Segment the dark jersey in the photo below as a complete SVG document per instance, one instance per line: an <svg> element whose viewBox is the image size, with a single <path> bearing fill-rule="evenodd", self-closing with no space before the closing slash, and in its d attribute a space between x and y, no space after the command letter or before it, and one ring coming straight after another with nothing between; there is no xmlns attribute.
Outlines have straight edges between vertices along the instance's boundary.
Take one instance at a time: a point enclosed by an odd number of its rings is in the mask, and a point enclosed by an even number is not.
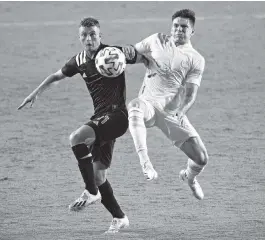
<svg viewBox="0 0 265 240"><path fill-rule="evenodd" d="M97 117L105 113L110 112L118 108L126 108L126 95L125 74L124 72L117 77L111 79L103 76L99 74L96 68L95 63L95 57L100 50L109 46L102 43L92 59L87 56L85 50L79 53L73 57L63 66L62 71L63 74L68 77L71 77L79 73L85 81L87 88L90 93L93 103L95 114L94 112L94 117ZM133 59L126 59L126 61L129 65L135 63L137 56L136 52ZM114 46L121 50L123 48L121 47Z"/></svg>

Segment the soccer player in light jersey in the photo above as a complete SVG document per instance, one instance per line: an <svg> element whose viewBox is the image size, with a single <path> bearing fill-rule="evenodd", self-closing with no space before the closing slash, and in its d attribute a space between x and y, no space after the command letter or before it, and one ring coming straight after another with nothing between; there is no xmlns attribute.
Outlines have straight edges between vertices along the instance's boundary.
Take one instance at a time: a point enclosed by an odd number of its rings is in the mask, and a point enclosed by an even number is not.
<svg viewBox="0 0 265 240"><path fill-rule="evenodd" d="M172 17L171 36L160 33L153 34L135 45L137 52L148 58L148 64L146 64L146 72L142 86L140 90L138 98L132 100L128 105L129 117L129 129L133 139L136 150L138 154L144 175L150 180L157 178L157 173L154 169L148 155L146 139L147 136L146 129L155 126L159 128L173 143L177 147L181 149L189 158L186 169L180 171L180 178L187 181L194 195L198 199L203 199L204 194L196 178L196 177L204 168L208 160L208 156L207 151L199 135L189 121L186 115L192 106L196 98L198 89L200 85L205 64L205 60L192 46L190 40L194 33L195 13L187 8L176 12Z"/></svg>
<svg viewBox="0 0 265 240"><path fill-rule="evenodd" d="M97 71L95 65L95 57L100 50L108 46L101 43L101 35L99 21L93 18L86 18L81 21L79 28L79 38L84 50L74 56L57 72L50 75L27 97L24 100L18 109L22 108L29 103L33 104L39 94L51 86L51 84L75 75L80 74L85 82L88 90L92 98L94 107L94 114L87 123L84 124L70 135L70 143L74 154L78 162L79 169L85 183L85 191L73 203L68 206L70 210L78 211L91 204L99 200L112 215L113 219L107 233L114 233L129 225L129 221L126 215L124 214L114 196L112 188L106 177L107 171L111 164L112 157L115 139L123 135L128 128L128 115L126 107L125 98L126 87L125 86L125 74L123 73L115 78L109 79L100 75ZM127 63L134 64L137 59L137 54L132 46L125 48L117 47L124 51Z"/></svg>

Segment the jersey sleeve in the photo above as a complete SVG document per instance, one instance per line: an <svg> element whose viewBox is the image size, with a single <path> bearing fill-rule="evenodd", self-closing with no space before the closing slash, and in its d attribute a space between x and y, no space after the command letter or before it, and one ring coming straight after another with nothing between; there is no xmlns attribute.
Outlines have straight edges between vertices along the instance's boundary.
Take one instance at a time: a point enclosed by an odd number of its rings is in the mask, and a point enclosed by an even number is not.
<svg viewBox="0 0 265 240"><path fill-rule="evenodd" d="M143 55L145 55L145 54L150 52L151 50L151 43L157 38L158 34L157 32L156 34L154 34L144 39L140 42L136 43L134 47L135 47L136 51Z"/></svg>
<svg viewBox="0 0 265 240"><path fill-rule="evenodd" d="M77 74L78 73L79 73L78 67L76 61L76 56L72 57L70 60L69 59L66 63L62 68L62 72L65 76L70 77L71 77Z"/></svg>
<svg viewBox="0 0 265 240"><path fill-rule="evenodd" d="M193 64L191 69L188 73L186 78L186 82L192 83L197 85L200 86L201 81L205 66L205 61L203 57L201 57Z"/></svg>

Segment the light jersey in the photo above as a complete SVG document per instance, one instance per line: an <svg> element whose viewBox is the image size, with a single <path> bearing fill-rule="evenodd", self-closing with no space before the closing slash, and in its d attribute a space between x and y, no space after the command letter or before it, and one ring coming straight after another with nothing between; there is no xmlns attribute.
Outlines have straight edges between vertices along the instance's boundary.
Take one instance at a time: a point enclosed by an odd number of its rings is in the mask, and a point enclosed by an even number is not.
<svg viewBox="0 0 265 240"><path fill-rule="evenodd" d="M182 86L187 82L197 84L199 87L204 69L205 60L192 46L190 42L184 45L176 46L170 36L160 33L156 33L143 40L135 45L136 50L141 54L145 56L149 61L142 86L139 93L139 97L143 96L146 99L150 101L159 109L171 114L175 114L185 93L185 88Z"/></svg>

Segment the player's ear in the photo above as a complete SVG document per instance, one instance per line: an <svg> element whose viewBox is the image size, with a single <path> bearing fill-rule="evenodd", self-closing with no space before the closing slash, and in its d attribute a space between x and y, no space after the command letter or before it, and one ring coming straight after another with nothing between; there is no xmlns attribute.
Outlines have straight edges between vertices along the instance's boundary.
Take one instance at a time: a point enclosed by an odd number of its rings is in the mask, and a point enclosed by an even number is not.
<svg viewBox="0 0 265 240"><path fill-rule="evenodd" d="M195 33L195 29L193 27L191 34L193 35Z"/></svg>

